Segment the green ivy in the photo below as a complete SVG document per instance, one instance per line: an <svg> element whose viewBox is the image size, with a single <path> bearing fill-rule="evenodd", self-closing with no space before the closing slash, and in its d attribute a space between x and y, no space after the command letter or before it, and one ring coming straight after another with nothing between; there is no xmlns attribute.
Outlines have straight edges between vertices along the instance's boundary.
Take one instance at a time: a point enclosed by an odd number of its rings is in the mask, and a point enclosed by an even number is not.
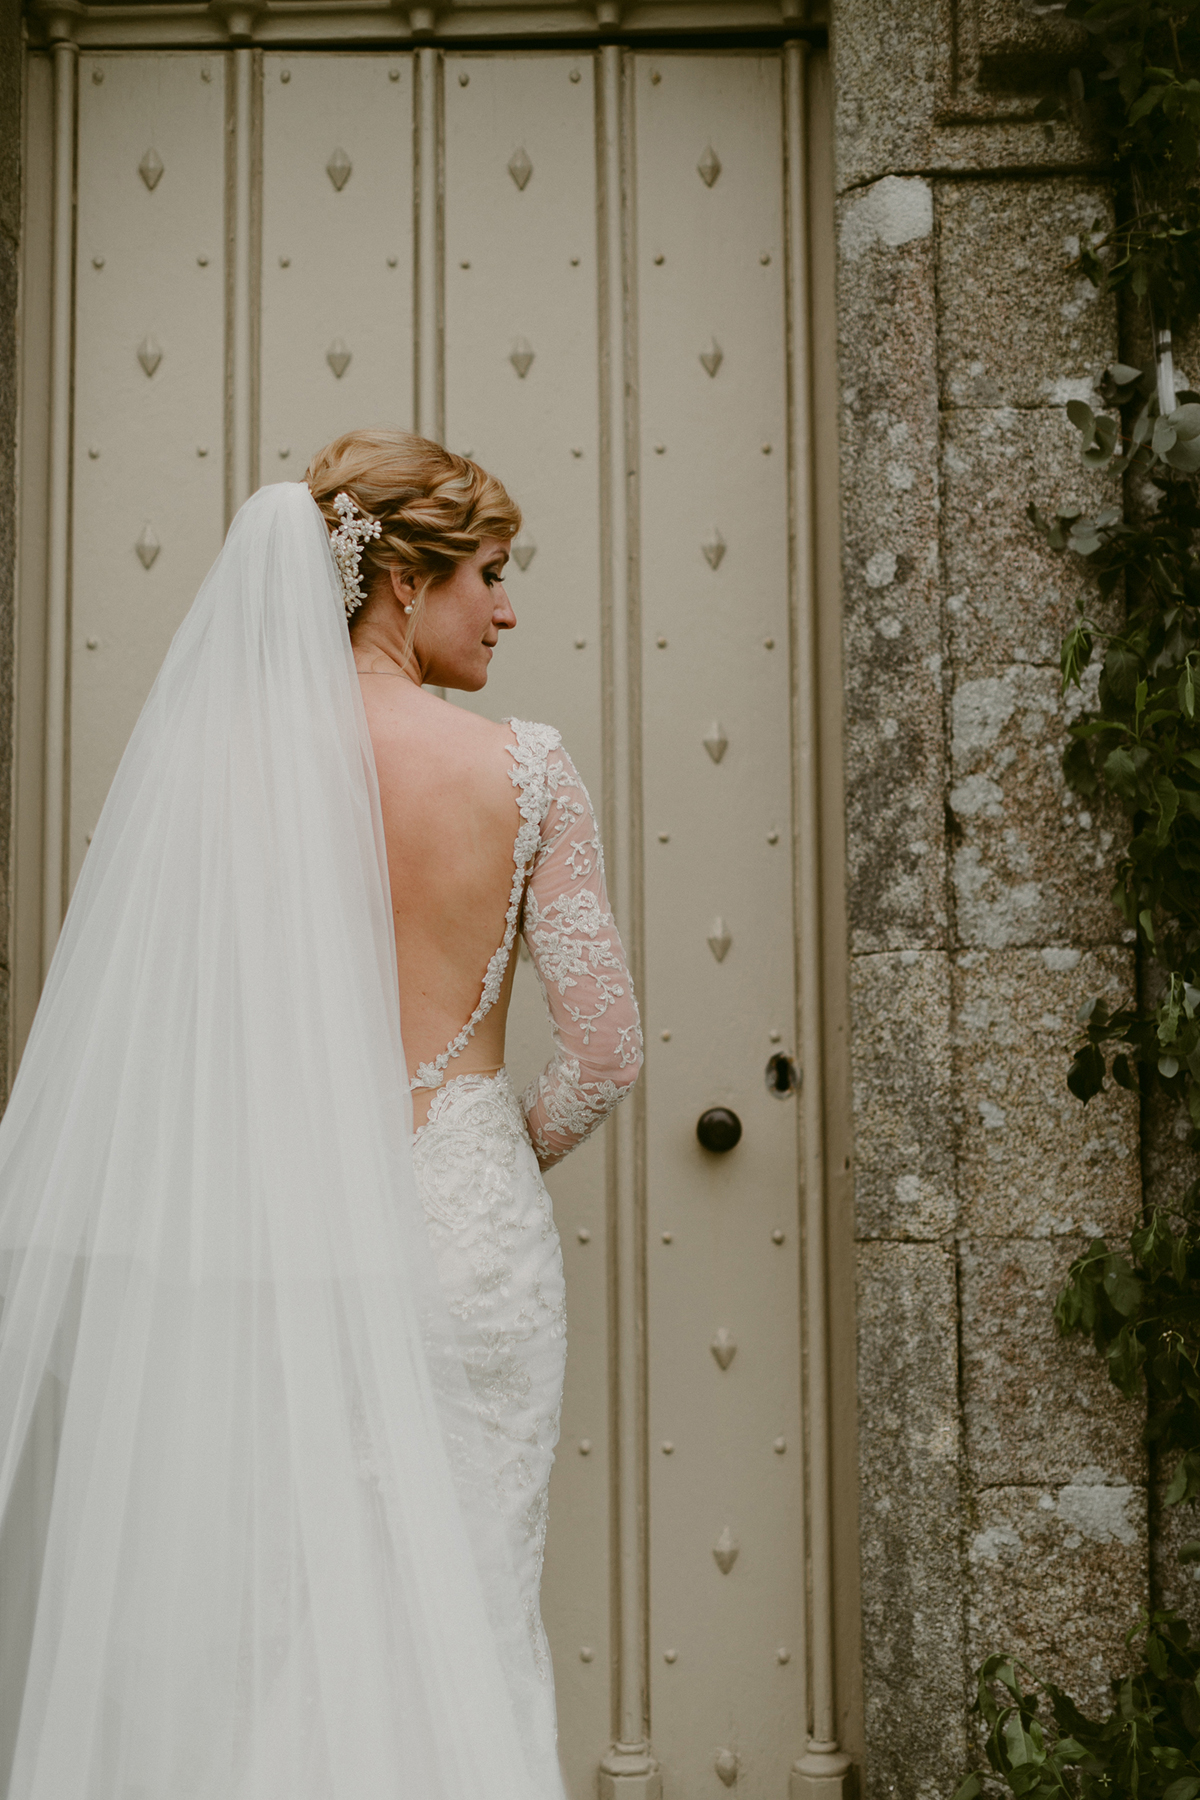
<svg viewBox="0 0 1200 1800"><path fill-rule="evenodd" d="M1067 1085L1085 1105L1111 1081L1148 1099L1156 1091L1191 1117L1191 1149L1200 1151L1200 393L1182 392L1162 409L1154 358L1143 367L1117 362L1104 371L1094 407L1075 400L1067 408L1085 466L1113 479L1112 501L1091 512L1028 513L1051 549L1079 559L1095 577L1092 587L1061 647L1062 690L1078 689L1082 706L1068 730L1063 773L1076 793L1123 809L1129 829L1112 874L1112 898L1137 948L1144 979L1138 999L1113 1011L1098 997L1084 1005ZM1045 121L1067 117L1111 147L1116 222L1106 231L1098 221L1076 264L1102 292L1117 297L1132 335L1160 345L1200 316L1200 0L1068 0L1062 15L1082 28L1086 48L1060 94L1049 95L1036 110ZM1175 1614L1142 1615L1126 1640L1138 1667L1113 1687L1113 1707L1103 1719L1088 1719L1059 1687L1033 1679L1011 1656L993 1656L979 1669L977 1702L993 1775L1015 1796L1197 1800L1200 1795L1200 1652ZM1054 1312L1061 1333L1088 1335L1123 1395L1147 1399L1146 1438L1169 1468L1168 1504L1200 1497L1200 1185L1198 1180L1170 1207L1155 1207L1122 1247L1097 1238L1073 1266ZM975 1800L984 1783L972 1774L955 1800ZM1200 1562L1200 1542L1185 1545L1180 1560Z"/></svg>
<svg viewBox="0 0 1200 1800"><path fill-rule="evenodd" d="M1110 1800L1133 1795L1145 1800L1195 1800L1200 1791L1200 1646L1192 1647L1188 1625L1170 1612L1142 1616L1125 1640L1142 1666L1116 1685L1114 1708L1103 1720L1085 1715L1059 1686L1031 1678L1027 1689L1022 1682L1031 1672L1012 1658L994 1655L980 1668L975 1710L987 1729L987 1753L992 1769L1021 1800L1059 1800L1065 1795L1084 1800ZM974 1800L985 1791L980 1775L972 1774L960 1787L954 1800Z"/></svg>

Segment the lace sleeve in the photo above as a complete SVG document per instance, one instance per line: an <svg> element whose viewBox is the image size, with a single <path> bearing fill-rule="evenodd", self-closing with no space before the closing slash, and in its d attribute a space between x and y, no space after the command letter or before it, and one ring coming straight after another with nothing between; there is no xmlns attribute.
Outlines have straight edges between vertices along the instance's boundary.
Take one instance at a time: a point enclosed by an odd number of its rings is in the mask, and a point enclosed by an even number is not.
<svg viewBox="0 0 1200 1800"><path fill-rule="evenodd" d="M602 849L593 810L584 785L556 735L545 762L547 808L525 898L523 933L548 1002L556 1047L551 1061L527 1089L522 1102L536 1154L543 1170L554 1165L598 1126L635 1083L642 1064L642 1041L638 1011L623 950L606 894Z"/></svg>

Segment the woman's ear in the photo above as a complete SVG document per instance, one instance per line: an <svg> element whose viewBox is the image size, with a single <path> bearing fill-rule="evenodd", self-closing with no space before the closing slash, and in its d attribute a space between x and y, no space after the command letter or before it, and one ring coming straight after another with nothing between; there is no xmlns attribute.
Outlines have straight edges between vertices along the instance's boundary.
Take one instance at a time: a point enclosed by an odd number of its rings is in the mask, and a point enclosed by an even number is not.
<svg viewBox="0 0 1200 1800"><path fill-rule="evenodd" d="M403 605L412 605L416 590L416 579L414 574L397 566L392 566L389 571L393 595Z"/></svg>

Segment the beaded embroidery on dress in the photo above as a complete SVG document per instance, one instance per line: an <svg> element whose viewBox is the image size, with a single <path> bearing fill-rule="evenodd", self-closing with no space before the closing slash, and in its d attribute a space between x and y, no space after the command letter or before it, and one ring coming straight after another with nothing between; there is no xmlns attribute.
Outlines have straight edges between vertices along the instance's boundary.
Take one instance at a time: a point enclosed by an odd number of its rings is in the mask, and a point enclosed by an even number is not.
<svg viewBox="0 0 1200 1800"><path fill-rule="evenodd" d="M535 1767L541 1744L555 1740L553 1677L539 1601L550 1476L559 1432L566 1351L565 1291L559 1238L541 1174L596 1128L627 1093L641 1068L641 1038L636 1003L605 887L602 850L591 802L556 729L510 719L514 784L520 820L512 850L514 868L503 941L487 965L479 1004L461 1032L434 1061L420 1065L412 1086L436 1089L426 1121L415 1134L413 1161L437 1267L490 1458L497 1510L504 1525L540 1686L523 1721ZM518 929L522 929L545 994L554 1032L553 1058L518 1101L506 1072L447 1076L446 1071L498 997Z"/></svg>
<svg viewBox="0 0 1200 1800"><path fill-rule="evenodd" d="M550 1167L599 1125L636 1079L643 1058L640 1022L625 958L607 896L601 843L591 801L556 729L547 725L508 719L515 741L509 746L521 822L514 841L514 871L503 941L487 965L479 1004L460 1033L434 1061L419 1065L411 1088L439 1089L451 1061L458 1056L498 998L523 912L523 934L548 1002L554 1034L555 1056L521 1098L540 1166Z"/></svg>

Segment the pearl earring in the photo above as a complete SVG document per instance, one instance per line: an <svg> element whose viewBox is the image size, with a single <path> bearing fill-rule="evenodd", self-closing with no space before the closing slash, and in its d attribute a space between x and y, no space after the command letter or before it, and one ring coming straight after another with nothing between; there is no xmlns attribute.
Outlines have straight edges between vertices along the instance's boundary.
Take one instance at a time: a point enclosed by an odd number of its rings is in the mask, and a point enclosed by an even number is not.
<svg viewBox="0 0 1200 1800"><path fill-rule="evenodd" d="M410 615L413 610L412 602L404 606L403 610L406 615Z"/></svg>

